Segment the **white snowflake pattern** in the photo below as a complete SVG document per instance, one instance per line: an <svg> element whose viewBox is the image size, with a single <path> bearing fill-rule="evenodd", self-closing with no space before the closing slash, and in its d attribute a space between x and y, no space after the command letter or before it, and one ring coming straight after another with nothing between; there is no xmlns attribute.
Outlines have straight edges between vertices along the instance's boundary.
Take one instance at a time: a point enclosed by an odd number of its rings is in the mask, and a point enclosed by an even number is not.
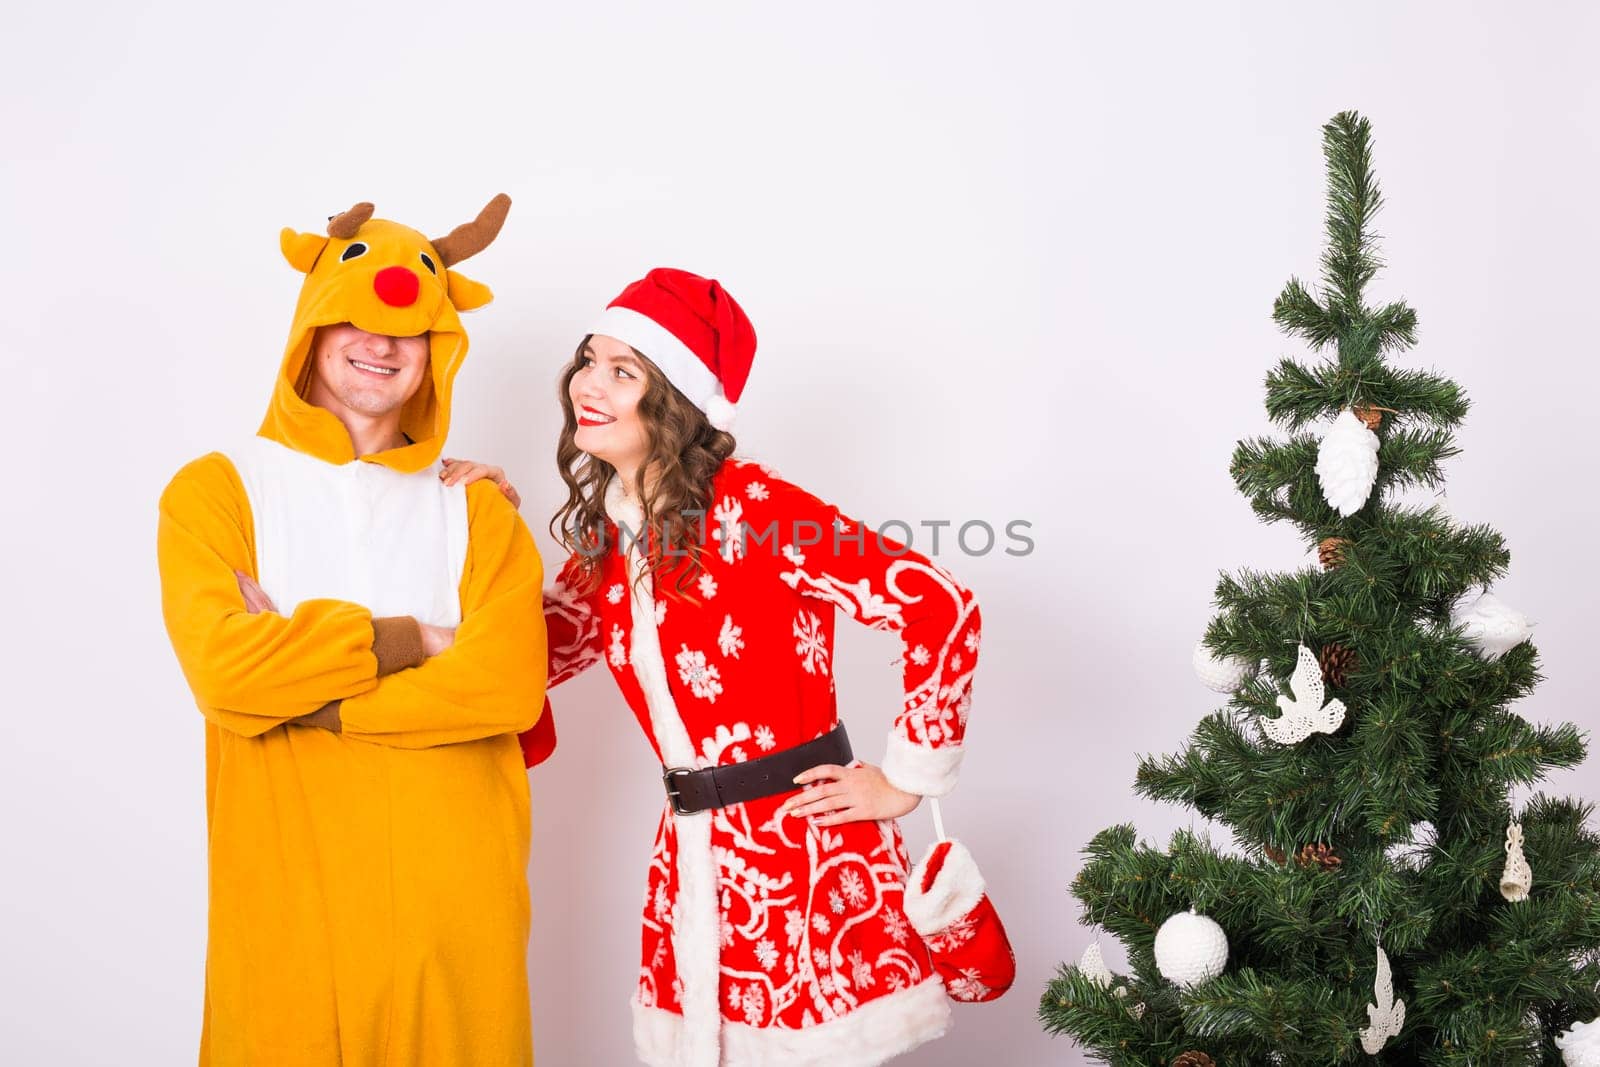
<svg viewBox="0 0 1600 1067"><path fill-rule="evenodd" d="M844 895L854 907L859 908L866 904L868 895L859 872L850 868L845 868L840 871L840 886Z"/></svg>
<svg viewBox="0 0 1600 1067"><path fill-rule="evenodd" d="M708 600L714 598L717 593L717 584L714 577L708 573L703 573L698 580L698 586L701 596Z"/></svg>
<svg viewBox="0 0 1600 1067"><path fill-rule="evenodd" d="M825 996L831 996L835 993L836 987L833 974L823 974L818 981L818 986L821 993Z"/></svg>
<svg viewBox="0 0 1600 1067"><path fill-rule="evenodd" d="M831 931L831 923L827 917L822 912L817 912L812 917L811 921L813 928L819 936L826 936Z"/></svg>
<svg viewBox="0 0 1600 1067"><path fill-rule="evenodd" d="M992 991L980 979L978 970L971 968L962 968L957 977L947 981L946 988L948 995L957 1000L970 1002L981 1000Z"/></svg>
<svg viewBox="0 0 1600 1067"><path fill-rule="evenodd" d="M733 923L725 917L720 921L720 943L723 948L731 947L734 942L736 932Z"/></svg>
<svg viewBox="0 0 1600 1067"><path fill-rule="evenodd" d="M739 658L739 653L745 646L742 636L742 628L734 624L731 615L726 615L718 639L719 648L724 657Z"/></svg>
<svg viewBox="0 0 1600 1067"><path fill-rule="evenodd" d="M797 567L803 565L806 560L805 554L795 547L791 545L784 545L781 550L782 556L792 565Z"/></svg>
<svg viewBox="0 0 1600 1067"><path fill-rule="evenodd" d="M724 691L720 681L720 673L716 667L707 663L705 652L690 650L685 643L675 658L681 681L690 687L694 696L715 703L717 696Z"/></svg>
<svg viewBox="0 0 1600 1067"><path fill-rule="evenodd" d="M743 557L745 548L742 527L743 506L735 497L727 496L713 509L712 519L716 526L712 533L713 539L719 542L719 553L725 562L733 564Z"/></svg>
<svg viewBox="0 0 1600 1067"><path fill-rule="evenodd" d="M733 762L740 763L748 761L748 757L743 748L739 746L735 746L728 752Z"/></svg>
<svg viewBox="0 0 1600 1067"><path fill-rule="evenodd" d="M620 583L613 583L607 590L605 595L608 602L614 605L620 603L624 595L624 586Z"/></svg>
<svg viewBox="0 0 1600 1067"><path fill-rule="evenodd" d="M931 658L931 654L927 648L919 644L910 651L909 657L914 664L918 666L923 666L927 665Z"/></svg>
<svg viewBox="0 0 1600 1067"><path fill-rule="evenodd" d="M612 629L608 655L610 664L615 667L625 666L628 661L628 655L625 643L625 632L619 624L614 624Z"/></svg>
<svg viewBox="0 0 1600 1067"><path fill-rule="evenodd" d="M886 910L883 914L883 923L885 934L898 945L906 943L908 936L908 924L902 913L896 910Z"/></svg>
<svg viewBox="0 0 1600 1067"><path fill-rule="evenodd" d="M665 885L657 885L654 896L653 911L657 923L665 923L670 915L672 907Z"/></svg>
<svg viewBox="0 0 1600 1067"><path fill-rule="evenodd" d="M876 983L870 964L866 963L863 953L858 950L850 952L851 979L858 990L873 987Z"/></svg>
<svg viewBox="0 0 1600 1067"><path fill-rule="evenodd" d="M828 675L828 652L826 638L821 629L821 620L814 614L803 610L798 613L793 625L793 633L797 640L795 647L806 673Z"/></svg>
<svg viewBox="0 0 1600 1067"><path fill-rule="evenodd" d="M765 1011L765 998L760 986L755 983L750 983L745 989L741 999L741 1003L746 1023L751 1026L758 1026L762 1021Z"/></svg>
<svg viewBox="0 0 1600 1067"><path fill-rule="evenodd" d="M829 891L828 901L830 910L836 915L842 915L845 909L845 905L843 897L837 889Z"/></svg>
<svg viewBox="0 0 1600 1067"><path fill-rule="evenodd" d="M966 636L963 643L966 649L970 652L975 654L979 651L981 640L979 633L976 631L971 631Z"/></svg>
<svg viewBox="0 0 1600 1067"><path fill-rule="evenodd" d="M667 610L667 605L665 601L657 601L655 605L655 621L658 628L664 621Z"/></svg>
<svg viewBox="0 0 1600 1067"><path fill-rule="evenodd" d="M819 948L813 950L812 959L814 969L819 972L825 972L830 966L830 961L828 953L824 950Z"/></svg>
<svg viewBox="0 0 1600 1067"><path fill-rule="evenodd" d="M739 1010L741 1003L741 990L737 983L729 982L728 999L730 1009Z"/></svg>
<svg viewBox="0 0 1600 1067"><path fill-rule="evenodd" d="M886 984L891 992L897 992L906 987L906 979L897 971L891 971L888 976Z"/></svg>
<svg viewBox="0 0 1600 1067"><path fill-rule="evenodd" d="M755 947L755 954L762 967L770 972L777 964L779 953L774 943L768 939L762 939Z"/></svg>
<svg viewBox="0 0 1600 1067"><path fill-rule="evenodd" d="M924 939L930 951L937 953L955 950L972 940L975 934L975 922L970 916L956 921L944 929L929 936Z"/></svg>
<svg viewBox="0 0 1600 1067"><path fill-rule="evenodd" d="M769 726L759 725L755 728L754 739L756 744L762 751L770 751L776 747L776 742L774 732Z"/></svg>
<svg viewBox="0 0 1600 1067"><path fill-rule="evenodd" d="M770 494L768 489L765 484L759 481L751 481L746 488L746 494L752 501L762 501L767 500Z"/></svg>
<svg viewBox="0 0 1600 1067"><path fill-rule="evenodd" d="M951 656L950 665L952 671L960 671L963 663L963 657L958 653Z"/></svg>
<svg viewBox="0 0 1600 1067"><path fill-rule="evenodd" d="M803 936L805 927L805 919L803 913L798 908L786 909L785 916L785 933L790 947L797 946Z"/></svg>

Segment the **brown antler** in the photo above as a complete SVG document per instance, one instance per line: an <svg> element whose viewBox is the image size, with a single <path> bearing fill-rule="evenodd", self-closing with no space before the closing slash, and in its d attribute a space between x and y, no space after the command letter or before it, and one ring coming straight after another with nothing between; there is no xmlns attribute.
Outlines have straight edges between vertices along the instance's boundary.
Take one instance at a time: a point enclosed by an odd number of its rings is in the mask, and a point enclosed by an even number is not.
<svg viewBox="0 0 1600 1067"><path fill-rule="evenodd" d="M442 265L448 267L461 262L486 248L497 236L506 218L511 202L508 195L501 193L492 198L478 215L474 221L458 226L447 235L432 242L442 261Z"/></svg>
<svg viewBox="0 0 1600 1067"><path fill-rule="evenodd" d="M347 211L329 218L327 229L329 236L338 239L348 239L355 236L361 225L373 217L374 205L369 202L360 202Z"/></svg>

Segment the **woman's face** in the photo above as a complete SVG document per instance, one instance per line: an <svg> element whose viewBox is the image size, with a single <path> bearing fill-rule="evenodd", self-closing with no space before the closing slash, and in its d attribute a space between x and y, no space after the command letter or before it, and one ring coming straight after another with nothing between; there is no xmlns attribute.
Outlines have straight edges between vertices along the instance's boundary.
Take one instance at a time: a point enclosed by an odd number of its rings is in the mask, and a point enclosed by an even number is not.
<svg viewBox="0 0 1600 1067"><path fill-rule="evenodd" d="M648 454L648 440L637 408L646 388L645 370L629 345L611 337L597 334L590 338L582 353L583 363L570 380L569 395L577 422L573 442L580 450L611 465L630 479Z"/></svg>

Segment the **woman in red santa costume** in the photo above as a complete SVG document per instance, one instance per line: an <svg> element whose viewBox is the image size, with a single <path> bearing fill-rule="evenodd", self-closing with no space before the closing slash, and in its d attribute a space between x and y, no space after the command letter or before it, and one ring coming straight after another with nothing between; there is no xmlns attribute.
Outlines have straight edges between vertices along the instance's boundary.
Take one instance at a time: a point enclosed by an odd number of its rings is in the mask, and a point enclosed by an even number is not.
<svg viewBox="0 0 1600 1067"><path fill-rule="evenodd" d="M633 1003L637 1052L652 1067L745 1067L751 1065L870 1067L942 1034L949 1024L949 996L981 1000L988 990L943 981L907 915L907 859L895 818L955 785L981 634L975 597L938 564L873 531L760 464L732 458L731 416L751 366L756 336L742 309L718 283L681 270L657 269L625 289L595 321L562 378L563 429L557 459L571 496L551 523L572 553L545 599L552 687L604 660L663 765L663 811L648 869L639 986ZM897 632L903 644L904 701L891 721L881 767L855 760L838 718L833 662L835 612L872 628ZM974 885L942 904L934 929L972 905ZM448 481L490 476L505 482L496 468L454 462Z"/></svg>

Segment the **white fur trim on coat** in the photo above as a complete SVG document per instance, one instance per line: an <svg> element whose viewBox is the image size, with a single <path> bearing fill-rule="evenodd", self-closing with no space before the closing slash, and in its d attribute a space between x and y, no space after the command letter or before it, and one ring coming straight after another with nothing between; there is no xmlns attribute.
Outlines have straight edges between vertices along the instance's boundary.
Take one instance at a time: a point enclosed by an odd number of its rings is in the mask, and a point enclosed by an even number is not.
<svg viewBox="0 0 1600 1067"><path fill-rule="evenodd" d="M761 1028L725 1021L721 1026L722 1067L872 1067L946 1033L950 1022L949 999L941 979L935 975L917 984L868 1002L844 1015L803 1029ZM652 1067L685 1067L677 1052L682 1040L683 1020L674 1012L633 1002L635 1049L642 1062Z"/></svg>
<svg viewBox="0 0 1600 1067"><path fill-rule="evenodd" d="M940 843L935 843L913 868L908 878L904 896L904 911L914 930L923 937L929 937L946 929L972 911L983 897L987 887L970 852L958 841L948 841L950 848L929 892L922 891L923 875L930 856Z"/></svg>
<svg viewBox="0 0 1600 1067"><path fill-rule="evenodd" d="M670 814L676 832L678 888L673 915L672 938L685 1021L675 1035L674 1067L716 1067L725 1062L719 1051L720 1005L720 907L717 895L717 871L711 845L711 811L687 815ZM632 623L630 661L648 707L652 731L666 766L692 768L702 766L672 696L656 627L653 586L641 536L628 551ZM620 478L614 478L606 490L607 512L616 523L632 522L636 531L642 518L639 505L625 495Z"/></svg>
<svg viewBox="0 0 1600 1067"><path fill-rule="evenodd" d="M964 754L964 746L952 745L935 748L910 742L899 730L891 731L881 769L889 783L902 791L924 796L944 796L952 790L957 782L960 764Z"/></svg>

